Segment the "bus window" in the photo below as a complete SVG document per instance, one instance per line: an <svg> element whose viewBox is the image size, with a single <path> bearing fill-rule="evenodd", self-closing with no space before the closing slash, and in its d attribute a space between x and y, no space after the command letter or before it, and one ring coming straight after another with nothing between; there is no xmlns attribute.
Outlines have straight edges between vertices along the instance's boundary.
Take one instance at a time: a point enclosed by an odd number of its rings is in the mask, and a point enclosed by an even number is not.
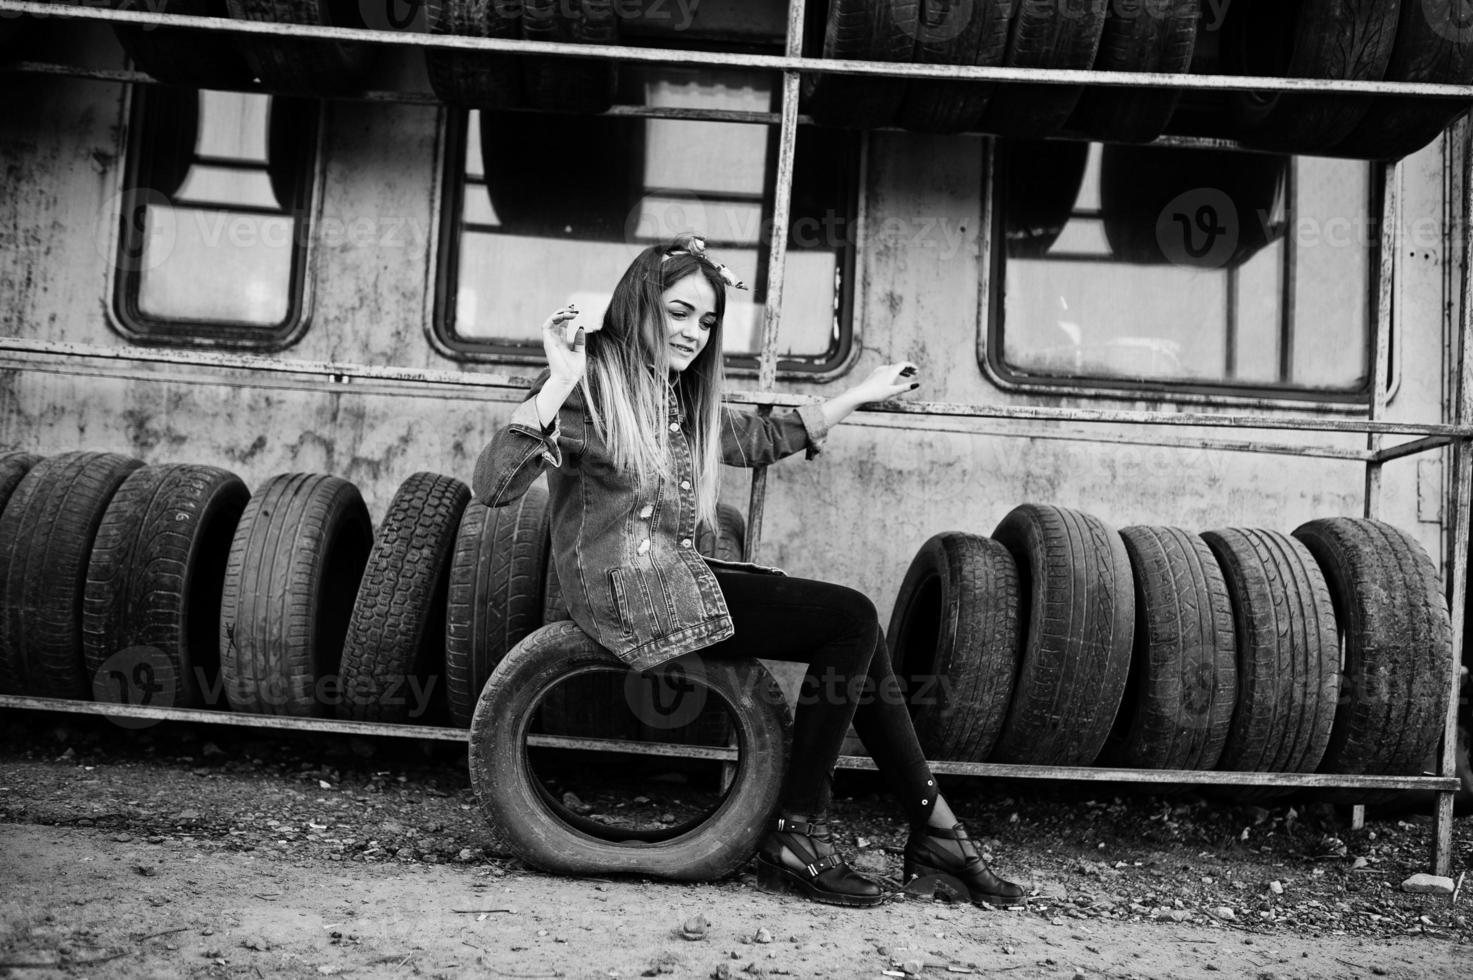
<svg viewBox="0 0 1473 980"><path fill-rule="evenodd" d="M550 311L573 299L588 318L599 317L615 282L638 249L683 232L696 232L752 291L728 291L724 350L730 371L755 371L766 299L761 290L775 197L777 128L760 124L680 118L615 116L558 116L514 111L470 111L454 118L449 130L435 319L436 336L452 357L539 362L541 324ZM779 346L779 371L792 375L835 371L849 354L859 142L856 134L801 129L797 146ZM778 101L772 80L750 74L698 72L674 67L621 72L621 101L672 109L691 108L770 112Z"/></svg>
<svg viewBox="0 0 1473 980"><path fill-rule="evenodd" d="M1379 212L1369 164L1362 161L1258 154L1221 149L998 140L994 158L994 283L985 368L1005 384L1108 393L1117 390L1282 397L1353 402L1368 398L1370 326L1379 239Z"/></svg>
<svg viewBox="0 0 1473 980"><path fill-rule="evenodd" d="M305 257L318 108L315 101L252 94L160 86L136 86L129 133L128 164L118 215L120 219L114 301L118 325L127 336L151 342L224 344L247 349L280 349L295 340L306 320L303 305Z"/></svg>

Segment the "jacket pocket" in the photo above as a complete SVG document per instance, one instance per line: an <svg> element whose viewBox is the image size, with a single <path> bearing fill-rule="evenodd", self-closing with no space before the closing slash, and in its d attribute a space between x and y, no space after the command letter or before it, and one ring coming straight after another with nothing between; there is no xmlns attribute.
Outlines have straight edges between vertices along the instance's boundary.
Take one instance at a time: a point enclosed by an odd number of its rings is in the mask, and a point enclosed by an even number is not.
<svg viewBox="0 0 1473 980"><path fill-rule="evenodd" d="M628 585L626 580L625 569L616 567L608 570L611 601L618 620L619 626L624 634L629 635L634 634L634 622L631 612L628 595Z"/></svg>

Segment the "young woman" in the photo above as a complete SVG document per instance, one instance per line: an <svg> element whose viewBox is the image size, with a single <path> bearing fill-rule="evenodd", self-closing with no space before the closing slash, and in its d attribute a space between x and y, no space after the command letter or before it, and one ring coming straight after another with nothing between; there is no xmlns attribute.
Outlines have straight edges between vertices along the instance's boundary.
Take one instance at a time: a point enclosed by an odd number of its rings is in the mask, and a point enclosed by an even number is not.
<svg viewBox="0 0 1473 980"><path fill-rule="evenodd" d="M879 885L851 870L834 851L824 819L829 805L831 772L850 722L901 800L913 830L905 849L905 875L939 875L974 901L1019 901L1023 889L992 874L941 794L920 750L871 600L844 586L789 577L774 569L702 558L693 546L699 521L715 526L720 464L761 466L802 450L812 458L828 430L863 403L884 400L915 388L913 364L887 364L830 401L764 417L723 409L722 328L727 285L740 287L728 270L707 255L703 241L689 236L643 250L616 286L599 331L566 333L578 311L568 306L553 313L542 327L548 370L479 457L473 482L476 498L493 507L515 500L544 470L548 475L554 562L572 620L633 669L647 669L681 655L783 659L807 664L781 800L782 813L758 852L760 884L840 905L875 905L885 898Z"/></svg>

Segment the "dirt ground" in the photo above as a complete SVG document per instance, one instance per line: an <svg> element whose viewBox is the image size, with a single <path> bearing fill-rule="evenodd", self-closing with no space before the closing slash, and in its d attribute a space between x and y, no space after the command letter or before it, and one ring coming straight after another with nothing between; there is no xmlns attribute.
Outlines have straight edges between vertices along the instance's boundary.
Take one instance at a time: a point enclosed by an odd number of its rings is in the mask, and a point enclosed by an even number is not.
<svg viewBox="0 0 1473 980"><path fill-rule="evenodd" d="M1473 973L1469 885L1452 899L1401 892L1406 876L1427 869L1431 826L1426 807L1382 817L1353 832L1335 807L1280 799L1246 805L1188 795L1128 795L1120 787L1032 786L951 779L951 799L1000 871L1030 884L1027 907L995 911L895 896L879 909L836 909L760 892L750 871L711 885L550 877L528 869L501 848L480 817L458 746L289 734L267 738L249 730L168 723L132 731L99 719L10 711L0 717L0 977L136 977L851 977L980 975L1018 977L1466 977ZM857 865L897 885L904 828L874 776L840 772L835 816L842 844ZM562 774L582 812L636 814L667 822L702 794L699 775L674 769L617 779L605 770ZM1473 862L1473 819L1457 821L1454 879Z"/></svg>

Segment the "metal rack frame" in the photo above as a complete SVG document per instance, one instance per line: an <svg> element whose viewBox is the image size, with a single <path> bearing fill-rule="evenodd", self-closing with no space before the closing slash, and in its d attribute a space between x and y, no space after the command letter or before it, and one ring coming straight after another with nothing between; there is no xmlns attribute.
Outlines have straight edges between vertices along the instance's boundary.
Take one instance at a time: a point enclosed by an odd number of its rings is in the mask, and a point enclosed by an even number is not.
<svg viewBox="0 0 1473 980"><path fill-rule="evenodd" d="M855 420L884 427L1220 449L1226 451L1312 455L1364 463L1364 514L1372 518L1380 512L1382 466L1394 460L1450 446L1453 468L1443 565L1450 596L1454 649L1439 775L1373 776L1011 765L938 761L932 767L939 773L995 777L1119 782L1364 789L1425 789L1436 793L1432 866L1442 876L1450 870L1458 694L1466 594L1470 509L1473 505L1473 166L1473 128L1464 116L1454 126L1460 180L1459 329L1452 347L1455 360L1451 423L1419 424L1385 421L1389 348L1400 214L1400 163L1382 165L1381 259L1373 352L1373 394L1366 419L1021 408L933 402L893 402L867 406ZM757 391L733 393L728 400L769 411L809 400L774 392L796 137L801 75L814 72L1047 84L1428 97L1473 100L1473 85L975 67L813 59L801 57L805 1L790 0L783 56L614 45L585 45L292 25L0 0L0 13L396 46L615 59L624 62L730 67L782 73L782 98L778 114L614 107L615 114L711 119L777 125L779 140L774 213ZM429 371L287 360L277 357L68 344L0 337L0 363L19 363L33 369L126 376L209 384L249 371L251 383L298 387L327 378L339 390L517 401L529 378L478 372ZM462 729L280 717L0 695L0 706L125 718L187 721L279 729L465 741ZM1178 439L1088 432L1100 423L1365 434L1363 451L1224 438ZM735 749L537 736L531 745L731 761ZM20 61L1 70L72 75L124 83L153 82L142 73ZM765 467L752 471L747 544L751 558L759 549L767 488ZM434 103L426 93L368 92L347 98ZM866 756L842 756L840 766L874 768ZM1233 146L1229 141L1163 139L1163 143ZM1083 429L1042 431L1038 423L1078 423ZM1386 436L1415 437L1386 447ZM180 366L192 370L188 375L160 373Z"/></svg>

